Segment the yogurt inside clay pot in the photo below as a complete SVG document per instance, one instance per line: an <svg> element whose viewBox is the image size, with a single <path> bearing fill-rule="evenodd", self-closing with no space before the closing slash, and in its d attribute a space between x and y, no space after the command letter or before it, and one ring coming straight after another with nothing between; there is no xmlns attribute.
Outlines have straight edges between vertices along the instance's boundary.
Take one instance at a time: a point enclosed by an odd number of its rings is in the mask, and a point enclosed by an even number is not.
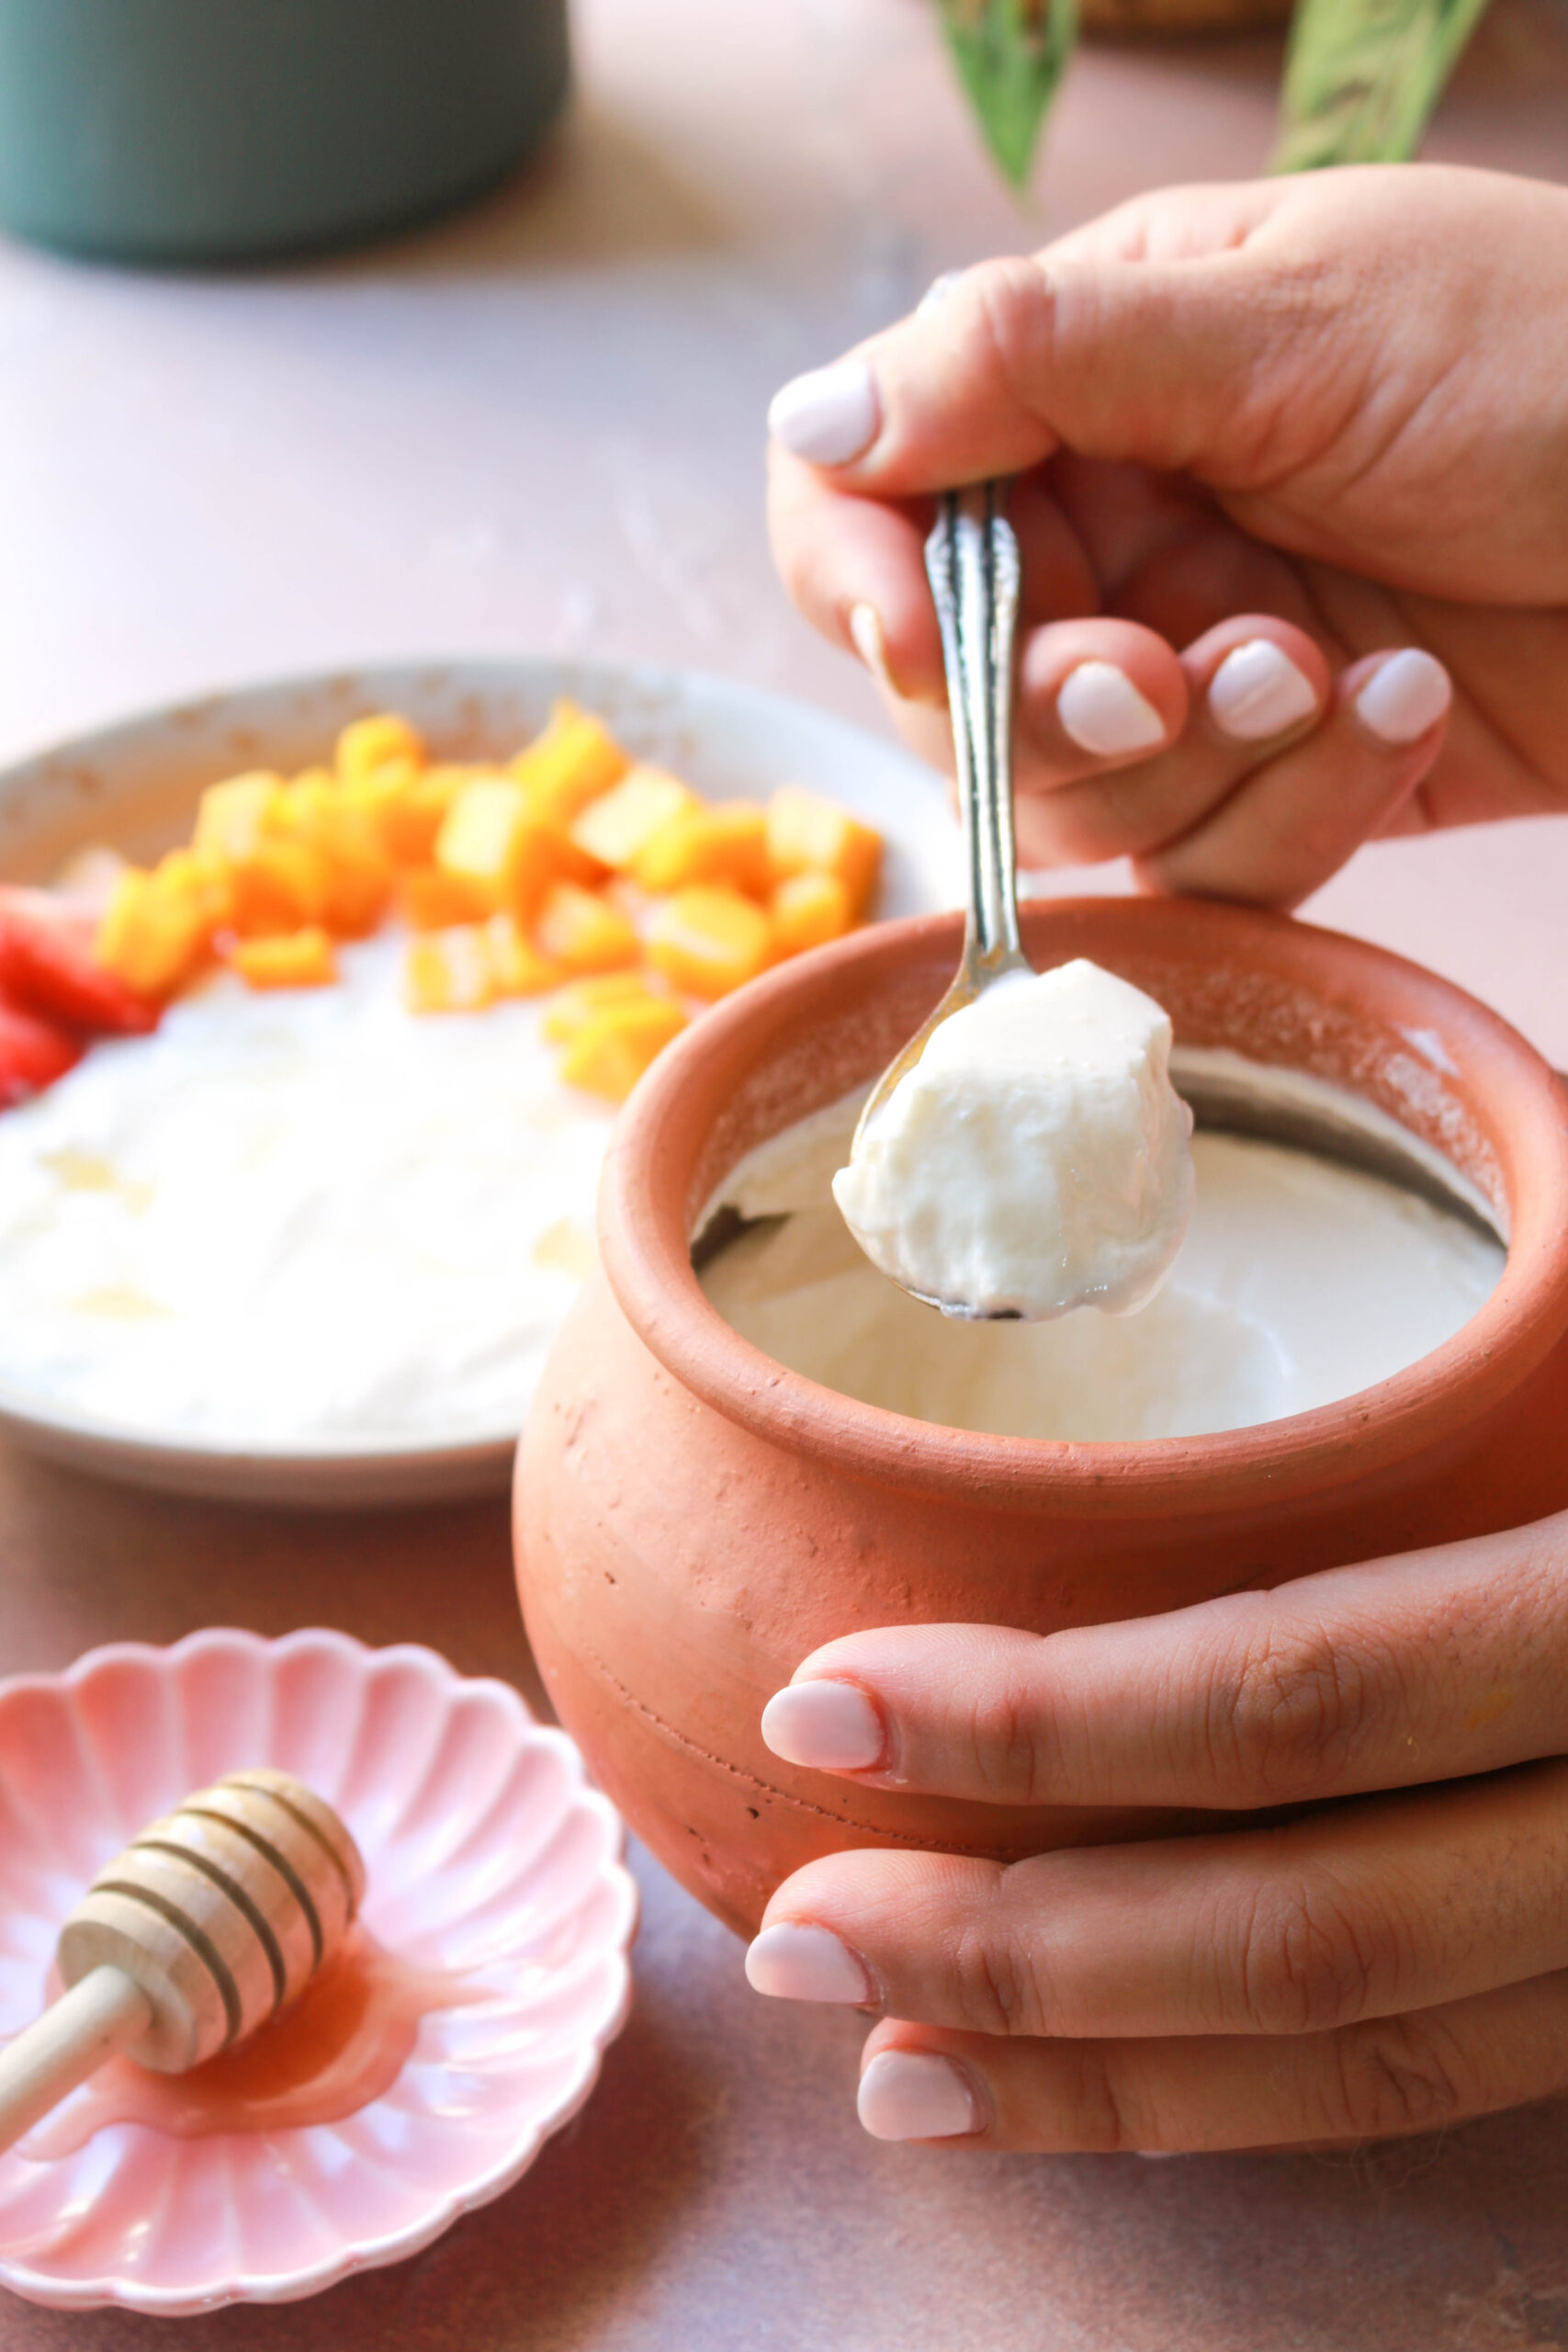
<svg viewBox="0 0 1568 2352"><path fill-rule="evenodd" d="M1146 1613L1365 1558L1526 1521L1568 1504L1568 1111L1559 1080L1505 1023L1445 982L1376 948L1282 919L1211 905L1100 899L1027 908L1024 945L1040 970L1085 956L1153 996L1173 1018L1177 1082L1197 1113L1198 1192L1230 1202L1209 1244L1208 1285L1230 1239L1272 1295L1223 1297L1203 1410L1172 1376L1121 1420L1091 1418L1073 1368L1035 1383L1072 1414L1021 1413L1010 1374L978 1381L994 1407L952 1419L956 1392L922 1399L894 1345L892 1387L849 1376L842 1327L804 1350L748 1320L735 1286L791 1230L764 1188L830 1130L937 1001L957 959L957 917L880 927L763 978L707 1017L662 1057L625 1112L601 1184L602 1270L585 1287L548 1361L521 1450L515 1511L520 1586L532 1644L560 1715L630 1824L689 1889L746 1933L781 1878L827 1849L909 1843L1000 1857L1191 1826L1176 1810L1018 1809L853 1787L780 1762L760 1739L761 1709L812 1647L852 1629L899 1622L997 1622L1041 1631ZM1271 1219L1264 1163L1304 1180L1321 1274L1350 1297L1375 1277L1386 1289L1348 1348L1330 1317L1312 1378L1279 1379L1285 1308L1314 1321L1300 1232L1258 1261ZM1143 1316L954 1332L955 1337L1039 1344L1092 1322L1134 1350ZM1404 1243L1414 1285L1392 1264L1390 1234ZM940 1333L942 1318L910 1300L901 1309ZM1252 1171L1225 1192L1227 1159Z"/></svg>

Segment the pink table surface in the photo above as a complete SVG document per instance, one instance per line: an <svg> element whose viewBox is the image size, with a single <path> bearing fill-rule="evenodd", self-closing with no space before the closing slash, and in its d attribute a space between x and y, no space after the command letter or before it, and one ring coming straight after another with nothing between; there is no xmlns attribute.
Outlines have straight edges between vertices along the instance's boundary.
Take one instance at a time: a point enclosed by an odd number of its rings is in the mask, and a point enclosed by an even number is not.
<svg viewBox="0 0 1568 2352"><path fill-rule="evenodd" d="M142 704L247 675L412 652L551 647L694 662L785 687L878 724L864 678L798 624L772 579L761 523L761 413L773 385L909 303L942 267L1038 239L1145 186L1258 170L1267 153L1279 49L1271 40L1087 51L1074 67L1031 208L1021 214L990 178L950 88L923 0L581 0L579 108L546 162L477 213L367 256L231 278L128 276L0 249L0 757ZM647 1903L637 2011L591 2106L516 2189L417 2259L303 2305L183 2323L192 2347L316 2352L358 2341L408 2352L1506 2352L1568 2340L1568 2115L1540 2109L1367 2158L1006 2159L876 2147L852 2120L858 2019L784 2010L747 1993L735 1942L639 1856ZM535 1683L513 1604L501 1508L302 1521L126 1494L0 1451L0 1668L52 1668L107 1638L171 1639L203 1623L339 1624L369 1641L429 1640L463 1668ZM1568 826L1539 821L1364 853L1311 911L1416 955L1477 989L1568 1064ZM1430 153L1568 177L1568 19L1559 0L1497 0L1430 141ZM118 2313L53 2315L0 2298L0 2352L133 2352L159 2325Z"/></svg>

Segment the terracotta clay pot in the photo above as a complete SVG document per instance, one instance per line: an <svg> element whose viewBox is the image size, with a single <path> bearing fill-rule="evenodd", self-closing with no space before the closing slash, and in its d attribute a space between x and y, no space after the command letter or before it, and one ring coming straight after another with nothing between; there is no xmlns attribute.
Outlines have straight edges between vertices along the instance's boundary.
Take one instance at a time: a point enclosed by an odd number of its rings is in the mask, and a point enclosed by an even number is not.
<svg viewBox="0 0 1568 2352"><path fill-rule="evenodd" d="M1188 1826L1179 1813L998 1807L870 1790L781 1764L760 1739L761 1708L810 1649L847 1631L897 1622L994 1622L1041 1631L1146 1613L1345 1562L1519 1523L1568 1503L1568 1104L1554 1074L1502 1020L1436 977L1369 945L1279 918L1198 903L1093 899L1026 909L1025 945L1039 967L1084 954L1150 991L1171 1012L1179 1045L1231 1047L1254 1062L1305 1071L1360 1095L1438 1150L1491 1201L1510 1238L1506 1271L1492 1299L1450 1342L1391 1380L1323 1409L1235 1432L1139 1444L1077 1444L998 1438L934 1427L845 1399L782 1367L742 1340L708 1306L689 1264L693 1224L742 1153L878 1071L925 1015L956 963L956 916L869 930L766 977L705 1019L662 1057L626 1109L604 1171L599 1211L603 1264L558 1339L521 1447L516 1510L520 1583L528 1631L554 1704L633 1827L684 1884L736 1928L750 1930L778 1880L826 1849L905 1842L1005 1857Z"/></svg>

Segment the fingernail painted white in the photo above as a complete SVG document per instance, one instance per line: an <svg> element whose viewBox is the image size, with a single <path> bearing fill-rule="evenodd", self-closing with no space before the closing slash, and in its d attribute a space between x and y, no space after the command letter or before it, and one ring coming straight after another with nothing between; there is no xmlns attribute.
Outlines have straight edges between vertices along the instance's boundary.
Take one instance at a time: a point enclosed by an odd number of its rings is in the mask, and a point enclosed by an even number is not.
<svg viewBox="0 0 1568 2352"><path fill-rule="evenodd" d="M1318 697L1310 681L1279 647L1269 639L1256 639L1231 650L1215 671L1208 689L1208 706L1219 729L1235 740L1248 742L1264 741L1302 723L1318 709Z"/></svg>
<svg viewBox="0 0 1568 2352"><path fill-rule="evenodd" d="M825 467L842 464L860 455L875 436L879 424L879 407L874 379L864 360L852 358L796 377L783 387L771 402L768 420L771 432L791 453Z"/></svg>
<svg viewBox="0 0 1568 2352"><path fill-rule="evenodd" d="M767 1996L798 2001L860 2006L875 1997L869 1976L859 1958L831 1930L815 1924L782 1923L762 1929L747 1950L745 1971L751 1988Z"/></svg>
<svg viewBox="0 0 1568 2352"><path fill-rule="evenodd" d="M1446 669L1436 658L1420 649L1401 650L1383 662L1355 697L1355 711L1362 725L1379 741L1398 748L1416 741L1445 714L1451 699L1451 684Z"/></svg>
<svg viewBox="0 0 1568 2352"><path fill-rule="evenodd" d="M1113 757L1153 748L1163 741L1166 729L1157 712L1120 669L1103 661L1089 660L1074 668L1057 693L1056 709L1064 730L1077 745L1098 757Z"/></svg>
<svg viewBox="0 0 1568 2352"><path fill-rule="evenodd" d="M937 2053L906 2051L881 2052L870 2061L861 2077L857 2098L858 2119L870 2136L886 2141L945 2138L974 2133L980 2122L977 2102L967 2078L953 2062Z"/></svg>
<svg viewBox="0 0 1568 2352"><path fill-rule="evenodd" d="M876 1709L860 1688L842 1681L823 1679L795 1684L773 1695L764 1709L760 1724L765 1742L783 1759L812 1770L865 1770L880 1760L886 1742L885 1729Z"/></svg>

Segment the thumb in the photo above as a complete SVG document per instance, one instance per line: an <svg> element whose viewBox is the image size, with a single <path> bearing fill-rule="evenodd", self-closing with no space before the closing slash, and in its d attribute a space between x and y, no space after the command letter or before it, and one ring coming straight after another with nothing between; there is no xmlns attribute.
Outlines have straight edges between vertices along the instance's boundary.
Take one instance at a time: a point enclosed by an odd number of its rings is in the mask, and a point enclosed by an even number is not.
<svg viewBox="0 0 1568 2352"><path fill-rule="evenodd" d="M1300 369L1280 362L1310 346L1313 304L1269 240L1248 240L1207 253L1116 250L1081 235L1037 255L987 262L964 272L913 314L839 362L786 384L769 411L773 436L796 456L832 469L835 486L880 496L913 495L1032 467L1060 450L1189 473L1216 487L1245 488L1279 464L1278 437Z"/></svg>

